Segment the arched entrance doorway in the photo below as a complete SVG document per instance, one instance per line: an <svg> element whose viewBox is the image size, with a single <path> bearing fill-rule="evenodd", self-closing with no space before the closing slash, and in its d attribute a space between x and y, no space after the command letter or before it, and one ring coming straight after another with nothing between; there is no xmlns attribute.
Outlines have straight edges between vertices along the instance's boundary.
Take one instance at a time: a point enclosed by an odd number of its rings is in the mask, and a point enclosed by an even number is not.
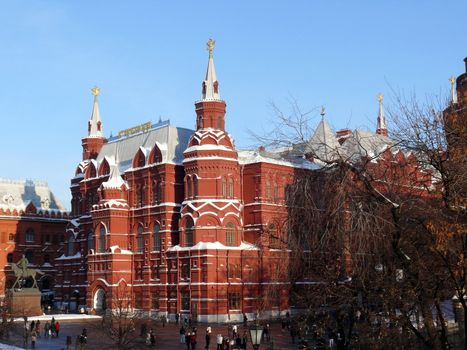
<svg viewBox="0 0 467 350"><path fill-rule="evenodd" d="M105 291L101 288L98 288L95 293L94 296L94 304L93 306L96 311L96 312L100 312L105 311L106 307L106 295Z"/></svg>

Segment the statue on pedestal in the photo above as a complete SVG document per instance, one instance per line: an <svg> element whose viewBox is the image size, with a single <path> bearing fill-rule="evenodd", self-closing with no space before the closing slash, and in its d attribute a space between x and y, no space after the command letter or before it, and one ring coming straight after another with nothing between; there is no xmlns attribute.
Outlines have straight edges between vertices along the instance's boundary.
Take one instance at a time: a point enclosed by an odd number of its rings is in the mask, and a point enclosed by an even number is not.
<svg viewBox="0 0 467 350"><path fill-rule="evenodd" d="M41 270L35 269L29 269L28 266L29 262L23 253L21 259L16 264L12 263L11 267L16 276L16 280L12 287L13 291L17 285L21 287L20 282L30 277L32 278L33 282L32 288L38 289L37 281L36 278L36 274L42 274Z"/></svg>

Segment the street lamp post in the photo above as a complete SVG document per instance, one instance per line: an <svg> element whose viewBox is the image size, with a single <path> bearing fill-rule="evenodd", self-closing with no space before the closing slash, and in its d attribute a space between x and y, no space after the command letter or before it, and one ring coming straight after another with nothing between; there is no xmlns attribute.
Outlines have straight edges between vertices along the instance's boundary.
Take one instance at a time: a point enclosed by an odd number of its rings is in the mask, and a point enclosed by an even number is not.
<svg viewBox="0 0 467 350"><path fill-rule="evenodd" d="M250 329L250 334L252 342L253 348L254 350L258 350L261 343L263 328L255 322L255 323Z"/></svg>

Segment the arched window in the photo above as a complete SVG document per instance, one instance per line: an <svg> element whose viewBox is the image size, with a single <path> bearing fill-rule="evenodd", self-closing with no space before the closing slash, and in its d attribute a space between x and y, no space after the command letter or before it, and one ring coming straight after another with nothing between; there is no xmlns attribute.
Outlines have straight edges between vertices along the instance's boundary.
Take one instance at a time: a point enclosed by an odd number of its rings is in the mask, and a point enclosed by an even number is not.
<svg viewBox="0 0 467 350"><path fill-rule="evenodd" d="M87 239L87 243L88 251L91 249L95 249L94 239L94 235L93 232L90 232L88 235Z"/></svg>
<svg viewBox="0 0 467 350"><path fill-rule="evenodd" d="M271 182L267 181L265 187L265 198L268 200L270 200L271 196L271 190L270 183Z"/></svg>
<svg viewBox="0 0 467 350"><path fill-rule="evenodd" d="M186 179L187 185L187 198L192 198L192 183L190 175L189 177L188 175Z"/></svg>
<svg viewBox="0 0 467 350"><path fill-rule="evenodd" d="M69 238L68 243L68 254L66 255L70 256L74 255L74 247L75 239L73 233L72 233Z"/></svg>
<svg viewBox="0 0 467 350"><path fill-rule="evenodd" d="M144 154L140 151L138 154L137 165L137 167L144 167L145 165L145 158Z"/></svg>
<svg viewBox="0 0 467 350"><path fill-rule="evenodd" d="M137 190L137 206L140 207L144 206L145 200L145 187L142 183L141 185L138 185Z"/></svg>
<svg viewBox="0 0 467 350"><path fill-rule="evenodd" d="M153 249L156 251L160 251L161 247L160 227L160 225L159 224L155 224L154 226L153 233Z"/></svg>
<svg viewBox="0 0 467 350"><path fill-rule="evenodd" d="M233 223L229 222L226 226L226 245L230 246L234 246L236 242L235 237L235 226Z"/></svg>
<svg viewBox="0 0 467 350"><path fill-rule="evenodd" d="M276 225L274 224L270 224L268 227L269 234L270 240L270 249L280 249L281 247L281 242L279 232Z"/></svg>
<svg viewBox="0 0 467 350"><path fill-rule="evenodd" d="M274 195L274 201L275 203L279 202L279 187L277 182L275 182L274 185L274 192L273 197Z"/></svg>
<svg viewBox="0 0 467 350"><path fill-rule="evenodd" d="M10 252L7 256L7 263L13 263L13 254L11 253Z"/></svg>
<svg viewBox="0 0 467 350"><path fill-rule="evenodd" d="M32 228L28 228L30 229L27 229L26 234L26 242L34 242L35 238L34 230Z"/></svg>
<svg viewBox="0 0 467 350"><path fill-rule="evenodd" d="M232 178L229 178L229 198L233 198L234 196L234 182Z"/></svg>
<svg viewBox="0 0 467 350"><path fill-rule="evenodd" d="M225 198L226 198L227 194L227 182L225 177L222 177L222 197Z"/></svg>
<svg viewBox="0 0 467 350"><path fill-rule="evenodd" d="M143 226L141 225L138 226L137 235L137 251L138 253L142 253L144 249L143 238Z"/></svg>
<svg viewBox="0 0 467 350"><path fill-rule="evenodd" d="M198 195L198 179L195 175L193 178L193 195L195 199Z"/></svg>
<svg viewBox="0 0 467 350"><path fill-rule="evenodd" d="M100 227L99 240L99 252L103 253L104 251L105 253L106 246L105 248L106 242L106 230L104 226L105 225L101 225Z"/></svg>
<svg viewBox="0 0 467 350"><path fill-rule="evenodd" d="M185 232L185 245L188 247L193 246L193 222L191 218L188 218L186 223Z"/></svg>
<svg viewBox="0 0 467 350"><path fill-rule="evenodd" d="M162 200L162 185L160 181L156 181L156 179L153 184L153 203L155 204L159 204Z"/></svg>

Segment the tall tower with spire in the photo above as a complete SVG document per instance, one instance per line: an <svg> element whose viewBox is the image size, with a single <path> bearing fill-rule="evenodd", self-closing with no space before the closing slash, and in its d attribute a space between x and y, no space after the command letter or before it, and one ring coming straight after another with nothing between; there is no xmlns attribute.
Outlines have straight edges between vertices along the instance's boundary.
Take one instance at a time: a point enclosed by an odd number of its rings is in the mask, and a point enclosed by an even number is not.
<svg viewBox="0 0 467 350"><path fill-rule="evenodd" d="M209 53L207 71L202 86L201 100L195 103L197 119L197 127L184 152L185 186L185 196L181 212L182 217L180 228L181 236L180 241L182 245L187 246L195 245L199 242L220 242L226 245L237 246L241 243L243 228L241 193L240 168L233 140L225 130L225 119L226 105L224 101L220 99L219 86L214 65L213 54L214 40L208 39L207 48Z"/></svg>
<svg viewBox="0 0 467 350"><path fill-rule="evenodd" d="M107 141L103 134L102 123L99 110L98 101L98 97L100 93L100 88L96 86L90 90L94 98L93 107L90 120L88 122L88 135L82 139L83 155L83 160L92 159L96 159L96 158L102 147Z"/></svg>
<svg viewBox="0 0 467 350"><path fill-rule="evenodd" d="M379 104L379 108L377 120L377 125L376 134L382 135L384 136L388 136L388 132L386 124L383 106L383 101L384 95L380 93L377 97Z"/></svg>

